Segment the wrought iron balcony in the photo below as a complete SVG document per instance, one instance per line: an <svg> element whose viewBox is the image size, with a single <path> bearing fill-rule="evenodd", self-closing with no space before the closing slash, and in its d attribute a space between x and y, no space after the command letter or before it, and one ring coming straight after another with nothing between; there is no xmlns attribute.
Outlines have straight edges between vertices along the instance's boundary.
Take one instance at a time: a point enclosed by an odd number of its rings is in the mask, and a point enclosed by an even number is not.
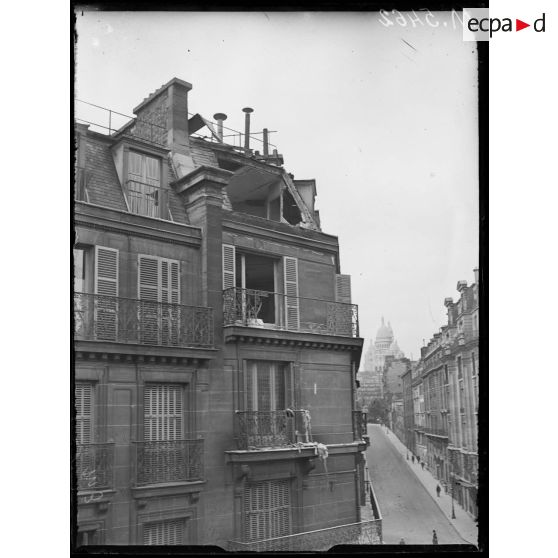
<svg viewBox="0 0 558 558"><path fill-rule="evenodd" d="M245 551L266 552L275 551L298 552L325 551L336 545L343 544L381 544L382 540L381 527L382 519L374 519L322 529L298 533L290 535L251 542L229 541L229 551Z"/></svg>
<svg viewBox="0 0 558 558"><path fill-rule="evenodd" d="M211 308L190 306L82 293L74 293L75 340L98 341L109 341L122 343L171 347L213 347L213 314Z"/></svg>
<svg viewBox="0 0 558 558"><path fill-rule="evenodd" d="M238 325L271 329L340 336L359 337L358 305L323 300L289 296L280 293L250 289L234 288L223 290L224 316L224 325Z"/></svg>
<svg viewBox="0 0 558 558"><path fill-rule="evenodd" d="M203 480L204 468L204 439L183 439L171 441L152 441L134 442L136 467L135 474L135 486L142 486L156 484Z"/></svg>
<svg viewBox="0 0 558 558"><path fill-rule="evenodd" d="M353 420L353 431L355 440L362 440L367 435L367 414L368 413L356 410L352 412Z"/></svg>
<svg viewBox="0 0 558 558"><path fill-rule="evenodd" d="M136 180L131 179L126 181L124 190L128 204L131 213L168 220L170 220L170 216L168 206L168 190L163 188Z"/></svg>
<svg viewBox="0 0 558 558"><path fill-rule="evenodd" d="M76 450L76 470L78 482L78 491L84 491L91 490L108 489L112 488L113 482L114 443L94 443L92 444L78 444Z"/></svg>
<svg viewBox="0 0 558 558"><path fill-rule="evenodd" d="M236 411L235 415L236 419L237 445L239 450L286 447L291 446L297 442L309 442L309 429L308 412L304 410L278 410L276 411Z"/></svg>

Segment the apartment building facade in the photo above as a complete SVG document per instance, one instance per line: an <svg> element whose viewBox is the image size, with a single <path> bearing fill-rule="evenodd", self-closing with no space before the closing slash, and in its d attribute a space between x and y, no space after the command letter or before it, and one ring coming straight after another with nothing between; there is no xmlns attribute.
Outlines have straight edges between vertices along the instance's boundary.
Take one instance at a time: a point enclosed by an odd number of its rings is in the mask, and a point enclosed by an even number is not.
<svg viewBox="0 0 558 558"><path fill-rule="evenodd" d="M426 346L421 348L421 358L411 371L412 402L405 398L406 412L413 412L415 437L410 449L423 460L445 488L467 512L476 518L477 512L478 469L478 418L479 384L478 380L479 362L478 358L479 336L478 317L479 305L478 270L474 270L475 282L468 287L466 281L459 281L456 287L461 296L456 303L450 298L445 298L448 319L446 324L432 337Z"/></svg>
<svg viewBox="0 0 558 558"><path fill-rule="evenodd" d="M323 232L314 205L316 189L314 180L296 180L282 168L283 158L265 142L262 154L250 148L250 109L245 109L245 146L228 145L223 139L224 114L215 114L216 124L188 111L189 84L175 77L134 108L134 117L120 129L103 133L83 123L76 126L76 156L74 278L75 419L78 545L103 544L214 544L230 550L321 550L342 542L381 542L381 523L368 513L372 499L365 485L366 416L355 408L356 378L363 342L358 333L358 309L350 299L350 277L341 274L338 238Z"/></svg>

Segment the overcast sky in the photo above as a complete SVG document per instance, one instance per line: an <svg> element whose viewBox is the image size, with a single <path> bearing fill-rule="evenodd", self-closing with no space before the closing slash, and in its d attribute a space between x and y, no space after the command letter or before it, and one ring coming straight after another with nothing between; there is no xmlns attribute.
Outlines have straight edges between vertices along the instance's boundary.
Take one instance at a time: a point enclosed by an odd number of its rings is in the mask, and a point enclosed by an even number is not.
<svg viewBox="0 0 558 558"><path fill-rule="evenodd" d="M342 272L352 275L353 301L359 305L361 332L367 348L383 316L390 321L402 351L417 358L423 338L427 341L446 321L443 298L459 296L455 289L458 280L473 281L473 270L478 264L478 214L477 55L474 43L465 43L449 12L418 23L383 25L378 14L198 13L77 13L76 97L129 115L146 96L175 76L193 84L188 111L210 118L217 112L226 112L230 128L243 131L243 107L253 107L252 130L278 130L270 137L285 159L285 168L298 179L317 179L317 203L324 232L339 236Z"/></svg>

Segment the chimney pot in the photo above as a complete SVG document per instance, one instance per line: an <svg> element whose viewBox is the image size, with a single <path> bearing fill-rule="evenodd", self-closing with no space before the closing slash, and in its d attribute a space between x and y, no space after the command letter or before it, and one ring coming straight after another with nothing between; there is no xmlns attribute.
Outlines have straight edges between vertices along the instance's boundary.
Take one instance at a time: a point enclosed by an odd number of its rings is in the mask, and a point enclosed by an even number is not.
<svg viewBox="0 0 558 558"><path fill-rule="evenodd" d="M249 152L250 148L249 149L250 131L250 115L253 111L253 109L249 107L246 107L241 110L245 113L245 143L244 148L246 152Z"/></svg>
<svg viewBox="0 0 558 558"><path fill-rule="evenodd" d="M456 289L459 293L467 288L467 281L465 280L461 280L459 281L458 281Z"/></svg>
<svg viewBox="0 0 558 558"><path fill-rule="evenodd" d="M223 113L217 113L215 114L214 114L213 118L217 121L218 129L217 133L219 137L221 142L223 142L223 121L227 119L227 115Z"/></svg>
<svg viewBox="0 0 558 558"><path fill-rule="evenodd" d="M268 129L264 127L263 132L263 153L266 158L269 154L269 146L268 133Z"/></svg>
<svg viewBox="0 0 558 558"><path fill-rule="evenodd" d="M478 286L479 280L479 270L480 269L476 268L472 271L474 272L475 282Z"/></svg>

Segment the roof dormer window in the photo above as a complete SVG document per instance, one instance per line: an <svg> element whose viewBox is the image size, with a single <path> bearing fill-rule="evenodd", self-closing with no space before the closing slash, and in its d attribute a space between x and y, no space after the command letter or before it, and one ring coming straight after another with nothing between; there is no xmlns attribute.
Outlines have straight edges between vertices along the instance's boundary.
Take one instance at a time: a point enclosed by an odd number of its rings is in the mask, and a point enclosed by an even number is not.
<svg viewBox="0 0 558 558"><path fill-rule="evenodd" d="M128 170L125 185L125 189L130 212L141 215L158 218L167 219L168 217L167 191L161 187L161 158L130 150L128 153Z"/></svg>

